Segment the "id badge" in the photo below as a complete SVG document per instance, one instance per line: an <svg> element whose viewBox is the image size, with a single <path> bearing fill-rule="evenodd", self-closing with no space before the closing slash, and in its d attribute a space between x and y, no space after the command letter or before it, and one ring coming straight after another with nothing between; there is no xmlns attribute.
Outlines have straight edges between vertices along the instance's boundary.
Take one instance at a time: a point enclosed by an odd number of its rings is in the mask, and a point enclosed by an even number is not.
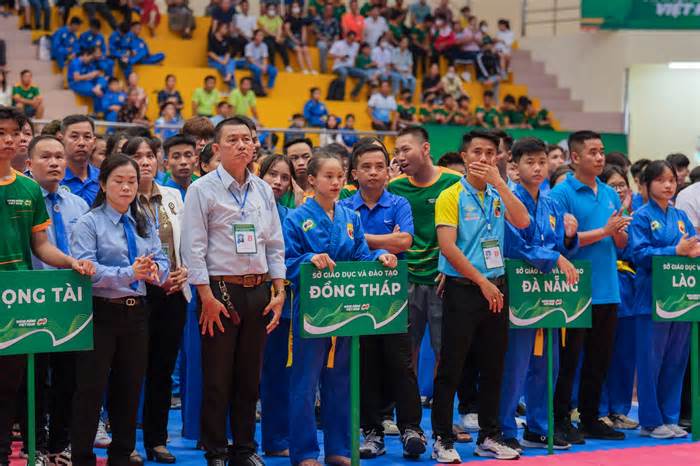
<svg viewBox="0 0 700 466"><path fill-rule="evenodd" d="M233 231L236 253L239 254L257 254L257 246L255 226L252 224L233 224Z"/></svg>
<svg viewBox="0 0 700 466"><path fill-rule="evenodd" d="M481 245L486 267L489 270L504 267L503 257L502 256L498 240L493 239L491 240L486 240L482 241Z"/></svg>

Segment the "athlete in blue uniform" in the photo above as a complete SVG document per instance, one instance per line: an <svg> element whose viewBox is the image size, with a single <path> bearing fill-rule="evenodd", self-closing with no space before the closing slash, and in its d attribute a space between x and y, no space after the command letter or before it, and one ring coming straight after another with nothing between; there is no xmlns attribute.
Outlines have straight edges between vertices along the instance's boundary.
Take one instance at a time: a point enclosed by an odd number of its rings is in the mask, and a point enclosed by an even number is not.
<svg viewBox="0 0 700 466"><path fill-rule="evenodd" d="M291 464L296 465L303 461L316 462L319 454L314 407L317 388L320 384L322 426L324 433L324 449L326 462L332 464L349 465L350 448L349 415L349 339L345 337L300 339L299 301L295 295L292 306L292 348L290 390L290 437L289 446ZM355 212L336 203L345 178L342 162L338 156L322 152L311 158L308 167L308 179L315 192L315 196L290 213L284 221L283 229L285 238L287 277L292 283L292 291L298 290L301 263L311 263L320 270L328 268L332 272L337 261L349 261L378 260L387 267L396 267L397 258L382 249L370 251L366 242L360 220Z"/></svg>
<svg viewBox="0 0 700 466"><path fill-rule="evenodd" d="M124 74L127 78L136 64L152 65L161 63L165 58L165 54L161 52L153 54L151 54L146 43L139 35L141 28L141 22L133 22L131 26L128 45L129 55L127 62L121 61L119 63L123 68Z"/></svg>
<svg viewBox="0 0 700 466"><path fill-rule="evenodd" d="M81 34L77 41L80 48L93 48L95 65L108 77L113 75L114 61L107 56L107 50L105 38L100 31L101 27L101 23L98 19L94 18L90 20L90 29Z"/></svg>
<svg viewBox="0 0 700 466"><path fill-rule="evenodd" d="M649 198L647 203L635 213L630 228L630 240L637 267L637 282L634 305L638 313L637 322L637 362L639 414L642 435L657 438L685 437L688 433L678 426L682 386L689 353L690 324L686 322L665 322L653 321L651 317L653 306L651 291L651 265L653 256L679 256L700 257L700 246L694 227L684 212L673 207L670 202L676 194L677 183L675 169L666 161L653 161L643 171L642 181L646 186Z"/></svg>
<svg viewBox="0 0 700 466"><path fill-rule="evenodd" d="M121 23L118 28L113 31L109 38L108 47L109 45L108 57L116 59L123 70L129 65L131 54L131 41L133 40L133 36L130 31L130 27L128 23ZM125 71L125 76L129 76L128 75Z"/></svg>
<svg viewBox="0 0 700 466"><path fill-rule="evenodd" d="M78 47L76 47L76 33L82 23L81 19L76 17L72 17L68 25L62 27L55 31L51 38L51 58L56 61L58 67L62 70L66 62L75 57L78 52Z"/></svg>
<svg viewBox="0 0 700 466"><path fill-rule="evenodd" d="M69 88L79 95L93 98L93 110L96 114L102 111L102 104L101 100L107 87L107 82L101 71L96 68L92 61L93 49L81 49L79 56L73 59L68 66L67 76Z"/></svg>
<svg viewBox="0 0 700 466"><path fill-rule="evenodd" d="M127 96L121 89L120 81L116 78L112 77L108 81L108 90L106 91L101 99L101 107L104 112L104 116L105 120L115 122L117 121L118 113L119 111L126 102Z"/></svg>

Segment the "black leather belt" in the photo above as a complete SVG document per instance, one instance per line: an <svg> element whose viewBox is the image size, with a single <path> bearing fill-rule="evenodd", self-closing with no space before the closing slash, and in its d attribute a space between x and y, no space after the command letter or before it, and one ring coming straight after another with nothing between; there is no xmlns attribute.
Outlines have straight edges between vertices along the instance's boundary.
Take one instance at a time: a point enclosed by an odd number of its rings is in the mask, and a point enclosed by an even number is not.
<svg viewBox="0 0 700 466"><path fill-rule="evenodd" d="M460 284L468 286L478 286L478 284L471 280L466 278L460 277L448 277L448 279ZM505 276L499 276L501 277L487 279L492 283L498 287L504 286L506 284L506 280Z"/></svg>
<svg viewBox="0 0 700 466"><path fill-rule="evenodd" d="M130 297L114 298L110 298L96 297L94 298L102 302L111 304L120 305L128 307L133 307L144 304L144 297L140 296L128 296Z"/></svg>

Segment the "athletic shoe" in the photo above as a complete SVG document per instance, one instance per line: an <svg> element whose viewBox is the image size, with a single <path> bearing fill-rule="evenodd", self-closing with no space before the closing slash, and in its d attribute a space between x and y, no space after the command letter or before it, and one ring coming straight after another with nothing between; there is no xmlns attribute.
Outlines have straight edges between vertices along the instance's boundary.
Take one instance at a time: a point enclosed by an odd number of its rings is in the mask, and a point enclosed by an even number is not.
<svg viewBox="0 0 700 466"><path fill-rule="evenodd" d="M395 436L401 435L400 434L400 432L395 422L391 419L385 419L382 423L382 424L384 435Z"/></svg>
<svg viewBox="0 0 700 466"><path fill-rule="evenodd" d="M287 66L286 65L285 70L287 73L292 73L294 71L291 66Z"/></svg>
<svg viewBox="0 0 700 466"><path fill-rule="evenodd" d="M525 419L522 417L516 417L515 420L517 429L523 429L527 427L527 423Z"/></svg>
<svg viewBox="0 0 700 466"><path fill-rule="evenodd" d="M605 416L598 419L603 422L607 425L607 426L612 428L613 426L613 421L610 416Z"/></svg>
<svg viewBox="0 0 700 466"><path fill-rule="evenodd" d="M235 455L229 459L228 464L231 466L265 466L265 464L261 457L255 453L247 453L245 454Z"/></svg>
<svg viewBox="0 0 700 466"><path fill-rule="evenodd" d="M401 437L403 448L403 455L405 458L416 459L426 451L426 440L423 434L412 429L408 428L404 432Z"/></svg>
<svg viewBox="0 0 700 466"><path fill-rule="evenodd" d="M684 438L688 436L688 432L677 424L667 424L666 427L673 432L675 438Z"/></svg>
<svg viewBox="0 0 700 466"><path fill-rule="evenodd" d="M569 419L564 420L560 421L555 424L555 435L558 434L561 436L562 440L569 444L576 445L581 445L585 444L584 438L578 429L573 425Z"/></svg>
<svg viewBox="0 0 700 466"><path fill-rule="evenodd" d="M681 418L678 423L682 428L686 429L686 430L691 428L692 427L692 423L690 419L687 419Z"/></svg>
<svg viewBox="0 0 700 466"><path fill-rule="evenodd" d="M640 431L640 436L646 437L650 437L656 439L670 439L675 437L674 432L665 425L661 425L653 429L646 428L642 427Z"/></svg>
<svg viewBox="0 0 700 466"><path fill-rule="evenodd" d="M94 442L94 447L99 448L106 448L110 445L112 441L111 437L107 433L105 423L100 419L98 426Z"/></svg>
<svg viewBox="0 0 700 466"><path fill-rule="evenodd" d="M572 422L580 423L580 414L577 408L570 411L570 417Z"/></svg>
<svg viewBox="0 0 700 466"><path fill-rule="evenodd" d="M439 463L461 463L461 459L454 446L454 441L451 439L444 439L439 436L434 440L433 451L431 457Z"/></svg>
<svg viewBox="0 0 700 466"><path fill-rule="evenodd" d="M639 423L634 420L623 414L611 414L609 417L613 423L612 427L616 429L629 430L633 430L639 427Z"/></svg>
<svg viewBox="0 0 700 466"><path fill-rule="evenodd" d="M462 425L465 431L472 432L478 432L480 429L478 419L478 414L474 413L468 413L470 414L463 415L461 419Z"/></svg>
<svg viewBox="0 0 700 466"><path fill-rule="evenodd" d="M584 438L588 438L604 440L625 440L625 434L610 427L600 420L597 420L590 424L591 425L581 424Z"/></svg>
<svg viewBox="0 0 700 466"><path fill-rule="evenodd" d="M546 435L539 435L526 429L523 434L522 446L529 448L548 448L548 439ZM555 432L553 440L553 449L558 450L566 450L571 448L571 444L564 440L562 434Z"/></svg>
<svg viewBox="0 0 700 466"><path fill-rule="evenodd" d="M71 450L70 445L60 453L54 454L48 456L48 466L72 466L71 454Z"/></svg>
<svg viewBox="0 0 700 466"><path fill-rule="evenodd" d="M39 452L36 452L35 457L35 466L48 466L48 458L46 455Z"/></svg>
<svg viewBox="0 0 700 466"><path fill-rule="evenodd" d="M501 460L512 460L517 459L521 456L517 451L505 444L501 439L498 438L486 437L482 443L477 445L474 451L474 455L482 457L489 457Z"/></svg>
<svg viewBox="0 0 700 466"><path fill-rule="evenodd" d="M371 459L385 454L386 451L383 437L378 434L375 430L371 430L365 433L365 438L359 449L361 459Z"/></svg>
<svg viewBox="0 0 700 466"><path fill-rule="evenodd" d="M511 448L519 453L523 453L523 447L517 439L517 438L513 437L512 438L502 439L502 443Z"/></svg>

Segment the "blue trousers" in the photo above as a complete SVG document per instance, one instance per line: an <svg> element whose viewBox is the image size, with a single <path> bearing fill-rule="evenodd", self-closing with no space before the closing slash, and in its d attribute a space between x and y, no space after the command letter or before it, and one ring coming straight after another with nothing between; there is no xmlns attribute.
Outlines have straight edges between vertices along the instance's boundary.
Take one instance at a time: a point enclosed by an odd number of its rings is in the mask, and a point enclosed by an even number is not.
<svg viewBox="0 0 700 466"><path fill-rule="evenodd" d="M227 83L230 87L234 88L236 87L236 83L234 74L235 70L235 61L231 59L224 65L208 57L208 65L213 68L217 70L224 79L227 75L231 75L231 79Z"/></svg>
<svg viewBox="0 0 700 466"><path fill-rule="evenodd" d="M637 316L637 361L639 412L640 425L645 428L654 428L663 424L677 424L679 419L682 388L685 371L689 356L689 348L690 324L685 322L654 322L650 315Z"/></svg>
<svg viewBox="0 0 700 466"><path fill-rule="evenodd" d="M610 414L622 414L627 415L631 409L636 365L636 316L618 317L618 319L613 352L611 362L606 379L601 392L601 400L599 412L601 418Z"/></svg>
<svg viewBox="0 0 700 466"><path fill-rule="evenodd" d="M409 90L413 96L416 85L416 78L411 75L403 75L398 72L394 71L390 73L390 77L392 82L392 92L395 96L399 90L399 85L405 90Z"/></svg>
<svg viewBox="0 0 700 466"><path fill-rule="evenodd" d="M239 60L236 65L242 69L247 69L251 71L253 78L256 82L261 83L263 72L267 73L267 88L271 90L274 86L276 78L278 73L277 68L273 65L269 63L265 69L255 64L251 63L246 60Z"/></svg>
<svg viewBox="0 0 700 466"><path fill-rule="evenodd" d="M528 430L539 435L546 435L548 431L547 398L547 375L546 330L544 337L544 350L542 356L537 356L533 354L537 329L510 329L501 389L500 406L500 421L503 432L504 438L517 438L517 426L515 420L515 412L521 396L525 394L527 409L527 422ZM557 379L559 357L558 344L559 338L558 331L552 331L553 359L553 381Z"/></svg>
<svg viewBox="0 0 700 466"><path fill-rule="evenodd" d="M93 112L97 113L102 112L102 106L101 97L99 97L94 93L93 89L97 84L103 89L107 89L107 82L102 76L88 81L81 81L73 82L69 88L79 95L89 97L91 97L93 101Z"/></svg>
<svg viewBox="0 0 700 466"><path fill-rule="evenodd" d="M290 319L280 319L278 327L268 336L263 357L263 364L260 388L262 451L267 452L275 452L284 450L289 448L289 393L291 369L286 367L288 356L288 346L290 326Z"/></svg>
<svg viewBox="0 0 700 466"><path fill-rule="evenodd" d="M102 71L107 78L113 76L114 70L114 61L109 58L101 58L96 61L97 67Z"/></svg>
<svg viewBox="0 0 700 466"><path fill-rule="evenodd" d="M298 318L295 320L293 340L293 362L291 370L289 398L289 433L290 461L293 466L306 459L317 459L320 452L317 437L317 430L314 410L317 390L320 384L321 406L321 422L324 435L324 452L326 457L338 455L350 457L349 408L349 354L350 338L340 336L336 341L333 369L327 367L329 351L331 347L331 338L316 338L304 339L300 337Z"/></svg>
<svg viewBox="0 0 700 466"><path fill-rule="evenodd" d="M67 59L71 52L68 50L60 49L58 50L54 50L52 54L52 59L56 61L56 63L60 70L63 70Z"/></svg>

